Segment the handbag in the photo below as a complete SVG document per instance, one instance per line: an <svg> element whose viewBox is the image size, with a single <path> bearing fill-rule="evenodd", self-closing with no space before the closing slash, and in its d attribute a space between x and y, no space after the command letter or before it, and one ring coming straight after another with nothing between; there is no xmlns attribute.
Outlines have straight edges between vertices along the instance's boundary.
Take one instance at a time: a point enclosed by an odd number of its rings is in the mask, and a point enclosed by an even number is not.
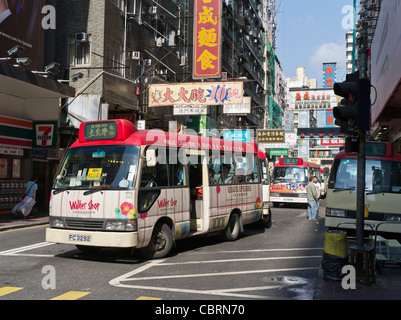
<svg viewBox="0 0 401 320"><path fill-rule="evenodd" d="M35 185L33 184L29 189L24 198L24 199L12 207L12 214L13 214L18 217L19 216L21 215L28 216L36 202L32 197L28 196L28 194L33 186Z"/></svg>

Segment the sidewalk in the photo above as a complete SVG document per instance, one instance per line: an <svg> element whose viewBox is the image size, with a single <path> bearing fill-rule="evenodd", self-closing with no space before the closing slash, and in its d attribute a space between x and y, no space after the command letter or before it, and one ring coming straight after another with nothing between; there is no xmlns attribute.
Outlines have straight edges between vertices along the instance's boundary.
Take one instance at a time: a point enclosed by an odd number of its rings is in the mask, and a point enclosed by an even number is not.
<svg viewBox="0 0 401 320"><path fill-rule="evenodd" d="M44 210L40 210L36 212L31 213L28 219L17 219L11 214L0 214L0 232L6 230L22 228L40 225L44 225L49 223L49 214L48 209Z"/></svg>
<svg viewBox="0 0 401 320"><path fill-rule="evenodd" d="M376 282L369 286L359 282L356 283L356 289L350 289L346 290L342 288L341 282L331 281L323 279L322 274L322 269L320 269L315 288L314 300L401 300L401 267L395 263L387 263L380 274L376 272Z"/></svg>

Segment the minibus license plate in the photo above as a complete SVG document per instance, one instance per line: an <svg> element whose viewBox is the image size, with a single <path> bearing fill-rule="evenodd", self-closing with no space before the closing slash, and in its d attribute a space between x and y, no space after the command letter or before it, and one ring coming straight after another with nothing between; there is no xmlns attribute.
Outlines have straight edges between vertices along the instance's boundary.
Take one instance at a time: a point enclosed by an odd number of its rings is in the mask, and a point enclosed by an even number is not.
<svg viewBox="0 0 401 320"><path fill-rule="evenodd" d="M91 236L87 235L81 235L73 234L69 234L69 241L87 242L91 242Z"/></svg>

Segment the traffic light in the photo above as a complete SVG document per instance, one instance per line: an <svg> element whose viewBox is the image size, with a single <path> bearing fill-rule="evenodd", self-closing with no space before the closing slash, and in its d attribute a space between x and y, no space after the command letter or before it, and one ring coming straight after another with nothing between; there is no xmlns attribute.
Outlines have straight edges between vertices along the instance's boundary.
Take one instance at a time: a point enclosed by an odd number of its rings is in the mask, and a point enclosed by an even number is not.
<svg viewBox="0 0 401 320"><path fill-rule="evenodd" d="M345 81L341 83L334 83L334 92L335 94L344 98L341 102L341 106L333 108L333 114L336 119L335 124L341 126L341 132L346 133L351 129L362 129L368 131L370 124L370 86L371 88L370 80L366 79L359 79L359 72L348 74Z"/></svg>
<svg viewBox="0 0 401 320"><path fill-rule="evenodd" d="M341 102L341 106L333 108L333 114L336 119L335 124L341 126L341 132L346 133L352 128L356 128L358 124L359 111L358 108L358 102L359 84L358 86L359 75L358 73L355 73L346 75L346 81L339 83L335 83L333 88L335 94L344 98Z"/></svg>

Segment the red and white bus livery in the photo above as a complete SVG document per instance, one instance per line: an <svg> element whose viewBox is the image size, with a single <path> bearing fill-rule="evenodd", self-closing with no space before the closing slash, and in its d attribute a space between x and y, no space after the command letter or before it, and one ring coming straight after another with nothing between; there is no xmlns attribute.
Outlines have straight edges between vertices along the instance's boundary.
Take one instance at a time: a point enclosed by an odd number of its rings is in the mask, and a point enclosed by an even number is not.
<svg viewBox="0 0 401 320"><path fill-rule="evenodd" d="M130 122L123 119L81 123L79 138L70 148L65 156L55 179L50 201L50 225L46 232L46 241L73 244L83 250L91 250L103 247L125 247L140 248L144 255L151 258L161 258L169 253L176 239L217 231L222 232L227 240L237 239L244 225L260 220L268 227L271 221L268 195L268 177L266 157L256 149L256 144L164 132L160 130L139 130Z"/></svg>

